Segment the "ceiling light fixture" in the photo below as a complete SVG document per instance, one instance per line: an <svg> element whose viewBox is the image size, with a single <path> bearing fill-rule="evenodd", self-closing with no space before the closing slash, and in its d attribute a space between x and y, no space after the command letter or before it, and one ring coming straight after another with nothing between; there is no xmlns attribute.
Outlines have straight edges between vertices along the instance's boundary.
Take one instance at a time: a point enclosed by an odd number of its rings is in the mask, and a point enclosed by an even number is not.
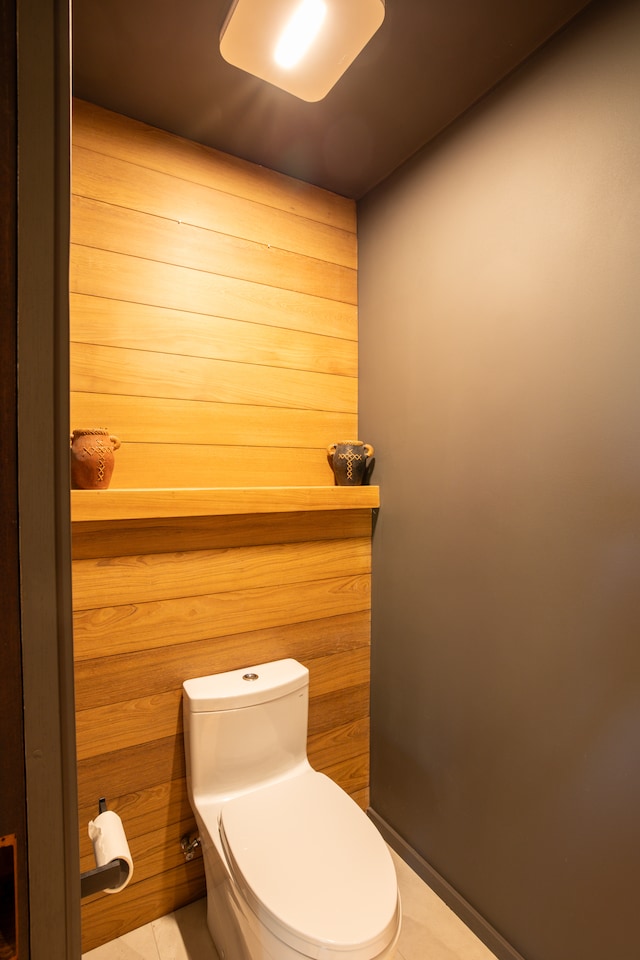
<svg viewBox="0 0 640 960"><path fill-rule="evenodd" d="M221 31L220 51L226 61L304 100L317 102L328 93L382 24L385 12L385 0L234 0Z"/></svg>
<svg viewBox="0 0 640 960"><path fill-rule="evenodd" d="M298 64L308 51L319 33L326 15L327 8L323 0L302 0L285 26L274 52L274 58L277 64L286 69L292 68Z"/></svg>

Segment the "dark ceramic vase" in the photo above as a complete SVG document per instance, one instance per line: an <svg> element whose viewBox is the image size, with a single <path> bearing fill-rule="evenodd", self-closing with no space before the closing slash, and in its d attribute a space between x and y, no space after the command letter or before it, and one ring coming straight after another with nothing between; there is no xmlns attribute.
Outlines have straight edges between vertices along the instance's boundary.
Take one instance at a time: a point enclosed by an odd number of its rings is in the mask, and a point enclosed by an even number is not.
<svg viewBox="0 0 640 960"><path fill-rule="evenodd" d="M357 440L343 441L330 445L327 451L329 460L334 473L336 485L344 486L353 485L362 485L368 477L374 450L373 446Z"/></svg>
<svg viewBox="0 0 640 960"><path fill-rule="evenodd" d="M114 467L114 451L120 447L120 442L118 438L110 434L106 428L89 428L74 430L70 440L71 484L73 489L108 489Z"/></svg>

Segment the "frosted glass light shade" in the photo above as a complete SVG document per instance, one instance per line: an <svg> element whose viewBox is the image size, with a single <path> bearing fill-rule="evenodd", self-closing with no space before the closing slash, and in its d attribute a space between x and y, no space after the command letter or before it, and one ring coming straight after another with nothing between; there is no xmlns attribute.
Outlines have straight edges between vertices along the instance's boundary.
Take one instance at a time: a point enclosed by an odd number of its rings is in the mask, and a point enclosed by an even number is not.
<svg viewBox="0 0 640 960"><path fill-rule="evenodd" d="M309 5L312 15L320 0L234 0L222 28L220 39L220 52L227 62L304 100L317 101L323 98L331 89L382 24L385 12L385 0L321 0L326 9L315 37L309 42L307 51L294 66L280 66L275 55L284 31L305 4Z"/></svg>

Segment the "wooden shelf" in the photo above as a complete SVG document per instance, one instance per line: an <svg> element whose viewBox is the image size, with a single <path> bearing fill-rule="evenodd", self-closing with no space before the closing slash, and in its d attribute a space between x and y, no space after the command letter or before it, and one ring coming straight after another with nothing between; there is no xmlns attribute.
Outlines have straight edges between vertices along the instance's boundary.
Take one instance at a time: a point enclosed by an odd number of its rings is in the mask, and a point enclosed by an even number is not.
<svg viewBox="0 0 640 960"><path fill-rule="evenodd" d="M71 490L71 522L233 515L238 514L270 513L349 509L373 509L380 505L379 486L329 487L308 487L203 488L141 489Z"/></svg>

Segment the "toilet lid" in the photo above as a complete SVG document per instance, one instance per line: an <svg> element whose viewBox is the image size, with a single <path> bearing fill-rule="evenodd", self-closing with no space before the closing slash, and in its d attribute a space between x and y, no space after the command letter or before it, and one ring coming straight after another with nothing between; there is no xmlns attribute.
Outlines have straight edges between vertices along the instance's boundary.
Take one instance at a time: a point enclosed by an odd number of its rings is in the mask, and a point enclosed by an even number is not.
<svg viewBox="0 0 640 960"><path fill-rule="evenodd" d="M311 771L231 800L223 806L220 821L222 841L236 882L253 910L273 934L309 956L321 957L328 947L355 960L371 960L393 940L398 928L398 896L395 869L387 848L376 828L350 797L324 774Z"/></svg>

